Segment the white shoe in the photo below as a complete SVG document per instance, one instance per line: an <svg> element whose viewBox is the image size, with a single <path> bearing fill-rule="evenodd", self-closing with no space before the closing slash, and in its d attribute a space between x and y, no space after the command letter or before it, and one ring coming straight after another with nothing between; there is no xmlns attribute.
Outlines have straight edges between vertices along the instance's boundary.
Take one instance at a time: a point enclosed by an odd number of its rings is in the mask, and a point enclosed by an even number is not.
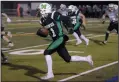
<svg viewBox="0 0 119 82"><path fill-rule="evenodd" d="M8 31L7 36L10 36L8 37L12 38L12 35L10 31Z"/></svg>
<svg viewBox="0 0 119 82"><path fill-rule="evenodd" d="M82 41L78 42L75 44L78 45L82 43Z"/></svg>
<svg viewBox="0 0 119 82"><path fill-rule="evenodd" d="M93 63L92 56L90 55L88 55L87 58L88 63L93 67Z"/></svg>
<svg viewBox="0 0 119 82"><path fill-rule="evenodd" d="M9 43L8 46L9 47L13 47L15 45L13 43Z"/></svg>
<svg viewBox="0 0 119 82"><path fill-rule="evenodd" d="M88 47L89 43L89 39L87 39L86 44Z"/></svg>
<svg viewBox="0 0 119 82"><path fill-rule="evenodd" d="M52 74L48 74L45 76L41 77L41 79L46 80L53 78L54 78L54 75Z"/></svg>
<svg viewBox="0 0 119 82"><path fill-rule="evenodd" d="M108 42L106 41L101 42L104 44L105 44Z"/></svg>

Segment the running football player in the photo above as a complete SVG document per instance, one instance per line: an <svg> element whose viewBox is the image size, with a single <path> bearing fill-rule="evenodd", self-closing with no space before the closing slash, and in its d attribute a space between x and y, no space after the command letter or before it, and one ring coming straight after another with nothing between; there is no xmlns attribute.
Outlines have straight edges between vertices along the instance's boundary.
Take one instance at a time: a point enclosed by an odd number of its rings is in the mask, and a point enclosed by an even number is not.
<svg viewBox="0 0 119 82"><path fill-rule="evenodd" d="M74 32L73 32L73 36L76 38L77 41L76 45L78 45L82 43L81 39L85 41L86 45L88 45L89 44L89 39L86 38L83 34L81 34L81 32L79 28L80 28L81 25L81 22L79 21L81 18L80 18L81 15L78 8L76 6L73 5L71 5L68 8L69 9L69 14L68 14L70 17L71 18L71 22L73 27L73 30ZM82 38L80 39L80 38Z"/></svg>
<svg viewBox="0 0 119 82"><path fill-rule="evenodd" d="M114 4L109 4L108 7L108 9L102 17L104 23L106 15L109 17L110 21L110 23L107 29L105 36L105 40L103 42L105 45L107 43L109 36L110 32L114 29L115 29L118 35L118 7L116 6L115 8Z"/></svg>
<svg viewBox="0 0 119 82"><path fill-rule="evenodd" d="M48 80L46 79L54 78L54 76L52 66L52 59L51 54L54 54L52 53L57 52L61 58L63 58L64 61L68 63L71 62L82 62L80 61L88 62L92 67L93 63L92 58L90 55L85 57L79 56L70 56L65 46L65 44L68 39L69 38L65 35L63 33L61 25L61 16L62 16L59 12L53 11L52 13L52 8L50 4L46 3L43 3L39 4L38 8L40 11L42 17L40 21L41 21L41 25L49 31L49 33L53 40L52 42L47 48L44 52L44 54L47 66L47 72L46 76L45 76L40 79Z"/></svg>
<svg viewBox="0 0 119 82"><path fill-rule="evenodd" d="M60 10L59 8L58 11L61 15L62 13L62 19L61 17L64 27L66 28L67 32L69 32L70 24L70 18L68 16L68 10L65 4L61 4L60 6Z"/></svg>
<svg viewBox="0 0 119 82"><path fill-rule="evenodd" d="M2 20L1 31L1 38L5 40L8 44L8 47L13 47L14 46L13 42L6 37L7 36L11 38L12 38L12 36L11 32L7 31L9 32L5 32L4 29L5 28ZM2 13L2 17L3 16L6 18L8 23L12 22L11 21L11 20L6 13Z"/></svg>

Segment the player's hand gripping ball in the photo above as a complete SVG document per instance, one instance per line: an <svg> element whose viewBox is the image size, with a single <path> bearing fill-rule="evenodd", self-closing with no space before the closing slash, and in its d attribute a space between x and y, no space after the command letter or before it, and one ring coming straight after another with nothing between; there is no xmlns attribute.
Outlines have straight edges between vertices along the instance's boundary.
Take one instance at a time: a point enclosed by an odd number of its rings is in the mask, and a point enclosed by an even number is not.
<svg viewBox="0 0 119 82"><path fill-rule="evenodd" d="M36 34L39 36L43 37L47 37L49 32L48 31L46 28L39 28Z"/></svg>

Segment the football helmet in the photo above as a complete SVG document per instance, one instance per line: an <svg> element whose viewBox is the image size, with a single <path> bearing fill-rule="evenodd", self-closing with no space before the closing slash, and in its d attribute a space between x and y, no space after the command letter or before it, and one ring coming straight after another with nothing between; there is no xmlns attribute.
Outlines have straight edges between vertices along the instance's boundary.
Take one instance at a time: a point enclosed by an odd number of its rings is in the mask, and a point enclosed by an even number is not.
<svg viewBox="0 0 119 82"><path fill-rule="evenodd" d="M52 12L52 8L50 4L46 3L41 3L40 5L39 3L38 9L39 9L42 16L47 16L47 14Z"/></svg>
<svg viewBox="0 0 119 82"><path fill-rule="evenodd" d="M112 11L113 11L114 8L114 4L109 4L108 7L109 10Z"/></svg>
<svg viewBox="0 0 119 82"><path fill-rule="evenodd" d="M117 10L118 10L118 5L114 4L114 9Z"/></svg>
<svg viewBox="0 0 119 82"><path fill-rule="evenodd" d="M65 4L61 4L60 7L60 9L64 10L65 8L66 10L66 5Z"/></svg>
<svg viewBox="0 0 119 82"><path fill-rule="evenodd" d="M68 5L68 10L71 12L75 12L76 10L75 11L76 7L74 5L70 5L69 7Z"/></svg>

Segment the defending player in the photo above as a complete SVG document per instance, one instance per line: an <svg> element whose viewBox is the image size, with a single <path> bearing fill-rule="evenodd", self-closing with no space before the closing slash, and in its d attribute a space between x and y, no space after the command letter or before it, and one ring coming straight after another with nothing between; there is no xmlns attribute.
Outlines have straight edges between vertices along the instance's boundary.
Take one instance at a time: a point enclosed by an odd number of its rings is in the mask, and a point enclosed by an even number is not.
<svg viewBox="0 0 119 82"><path fill-rule="evenodd" d="M68 16L68 10L65 4L61 4L60 6L60 10L59 8L58 11L61 15L62 13L62 19L61 17L62 21L62 22L67 31L68 32L69 32L70 22L70 18Z"/></svg>
<svg viewBox="0 0 119 82"><path fill-rule="evenodd" d="M76 7L77 6L71 5L68 8L69 9L69 14L68 15L70 16L72 22L71 23L72 23L73 29L74 32L73 32L73 36L76 38L77 41L76 45L78 45L82 43L81 39L84 40L87 46L89 44L89 39L86 38L83 34L82 35L79 28L80 28L81 24L79 21L81 19L80 16L81 16L81 13L79 13L79 9ZM80 39L80 38L82 38Z"/></svg>
<svg viewBox="0 0 119 82"><path fill-rule="evenodd" d="M70 56L65 46L65 44L68 39L68 37L67 36L63 34L61 24L61 16L63 16L59 13L55 11L52 12L51 10L53 9L51 8L50 4L46 3L42 3L38 6L38 10L39 9L42 16L41 20L40 20L43 27L48 30L51 37L52 37L53 41L47 48L44 52L44 54L47 66L48 71L46 76L45 76L40 79L46 79L44 80L49 79L54 77L54 76L52 68L52 59L51 54L54 54L52 53L57 52L61 58L62 57L64 60L64 61L68 63L69 62L76 62L81 61L79 62L83 61L88 62L92 67L93 63L92 58L90 55L85 57L77 56ZM41 34L39 30L37 33L39 35Z"/></svg>
<svg viewBox="0 0 119 82"><path fill-rule="evenodd" d="M107 29L105 36L105 41L104 39L103 43L106 44L109 36L109 34L114 28L117 32L118 34L118 8L117 7L115 8L113 4L109 4L108 6L109 8L108 9L102 17L104 23L106 14L109 18L110 19L110 23Z"/></svg>
<svg viewBox="0 0 119 82"><path fill-rule="evenodd" d="M11 38L12 38L12 36L11 32L7 31L9 32L5 32L4 29L5 28L2 20L1 31L1 38L5 40L8 44L8 47L13 47L14 46L13 42L6 37L7 36ZM6 19L7 17L7 22L10 23L11 21L11 20L6 13L2 13L2 17L3 15Z"/></svg>

